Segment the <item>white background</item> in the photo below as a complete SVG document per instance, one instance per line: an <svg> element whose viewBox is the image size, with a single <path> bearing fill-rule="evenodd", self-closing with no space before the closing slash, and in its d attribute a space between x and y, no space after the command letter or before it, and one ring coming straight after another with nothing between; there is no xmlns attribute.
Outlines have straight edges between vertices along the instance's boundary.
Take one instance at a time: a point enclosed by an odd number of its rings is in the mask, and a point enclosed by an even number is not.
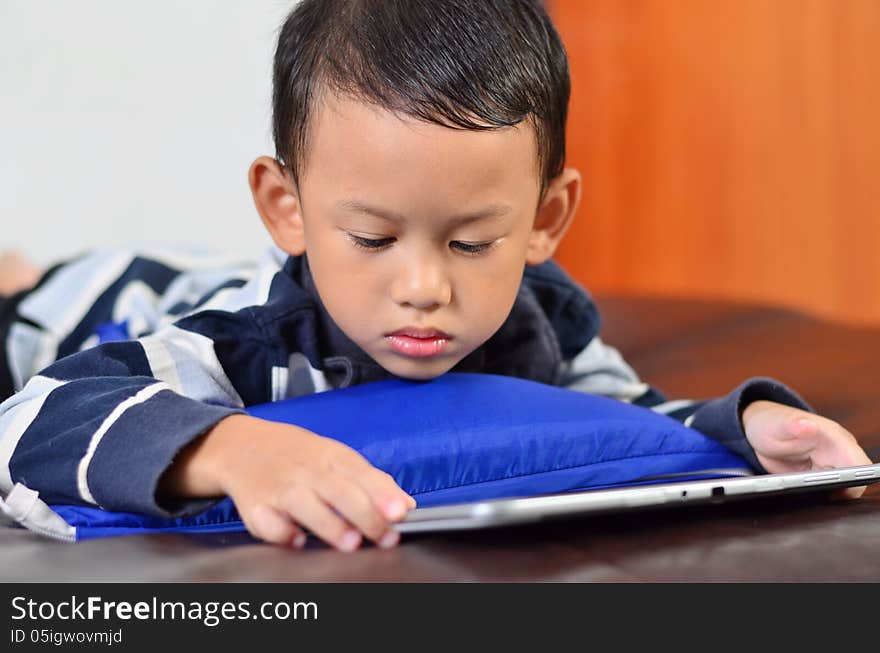
<svg viewBox="0 0 880 653"><path fill-rule="evenodd" d="M296 0L76 0L0 0L0 249L17 248L44 264L95 246L137 243L193 243L255 258L269 242L252 204L245 176L252 160L262 154L274 154L271 137L271 62L277 31Z"/></svg>

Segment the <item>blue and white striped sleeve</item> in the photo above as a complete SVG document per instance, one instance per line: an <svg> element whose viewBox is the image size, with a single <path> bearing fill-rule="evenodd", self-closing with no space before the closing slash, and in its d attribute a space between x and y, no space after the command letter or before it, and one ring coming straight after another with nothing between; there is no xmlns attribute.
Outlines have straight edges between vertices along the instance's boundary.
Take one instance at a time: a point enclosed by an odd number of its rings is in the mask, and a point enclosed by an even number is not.
<svg viewBox="0 0 880 653"><path fill-rule="evenodd" d="M28 381L24 388L0 405L0 490L5 496L17 482L37 490L46 503L72 503L166 517L197 513L210 505L209 499L158 503L155 492L161 477L179 451L225 417L243 411L244 402L236 386L265 376L265 364L247 320L247 312L225 313L219 311L205 313L206 323L190 319L190 326L217 330L213 337L173 324L141 339L108 343L58 360ZM217 351L233 339L243 344L233 363L219 361ZM253 393L269 386L264 379Z"/></svg>
<svg viewBox="0 0 880 653"><path fill-rule="evenodd" d="M718 441L734 452L744 457L757 472L765 472L746 437L741 418L743 410L753 401L768 400L813 412L812 408L796 393L772 378L756 377L746 380L724 397L709 399L680 399L670 400L658 389L642 381L630 365L624 360L619 351L595 336L586 347L570 360L564 363L561 386L577 391L606 396L647 408L675 419Z"/></svg>
<svg viewBox="0 0 880 653"><path fill-rule="evenodd" d="M0 299L0 400L21 389L30 377L59 359L98 344L97 332L103 324L111 323L124 332L123 338L141 337L198 310L218 309L233 310L259 301L265 294L262 287L280 267L279 254L273 250L265 252L259 265L239 261L227 256L178 248L167 247L160 249L105 248L88 252L49 268L36 287L11 298Z"/></svg>

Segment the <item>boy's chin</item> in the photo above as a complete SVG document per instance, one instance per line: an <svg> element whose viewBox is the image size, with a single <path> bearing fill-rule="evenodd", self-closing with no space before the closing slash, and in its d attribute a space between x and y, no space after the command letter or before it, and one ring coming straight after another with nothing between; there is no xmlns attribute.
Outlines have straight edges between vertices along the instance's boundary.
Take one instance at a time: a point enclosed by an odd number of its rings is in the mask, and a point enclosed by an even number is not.
<svg viewBox="0 0 880 653"><path fill-rule="evenodd" d="M454 359L445 358L439 359L400 359L394 360L385 360L380 363L385 370L397 377L409 380L420 381L427 381L442 375L452 369L458 361Z"/></svg>

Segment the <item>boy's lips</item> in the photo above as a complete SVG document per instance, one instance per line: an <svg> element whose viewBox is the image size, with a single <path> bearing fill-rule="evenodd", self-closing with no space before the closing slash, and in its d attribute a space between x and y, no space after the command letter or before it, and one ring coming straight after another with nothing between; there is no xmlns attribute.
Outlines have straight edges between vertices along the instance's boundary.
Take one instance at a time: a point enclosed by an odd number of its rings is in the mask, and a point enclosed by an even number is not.
<svg viewBox="0 0 880 653"><path fill-rule="evenodd" d="M451 336L437 329L429 328L406 327L390 333L385 336L394 351L407 356L420 358L433 356L439 354L446 346Z"/></svg>
<svg viewBox="0 0 880 653"><path fill-rule="evenodd" d="M451 339L451 336L438 329L431 328L405 327L385 335L388 337L393 336L403 336L422 339L440 338L445 339Z"/></svg>

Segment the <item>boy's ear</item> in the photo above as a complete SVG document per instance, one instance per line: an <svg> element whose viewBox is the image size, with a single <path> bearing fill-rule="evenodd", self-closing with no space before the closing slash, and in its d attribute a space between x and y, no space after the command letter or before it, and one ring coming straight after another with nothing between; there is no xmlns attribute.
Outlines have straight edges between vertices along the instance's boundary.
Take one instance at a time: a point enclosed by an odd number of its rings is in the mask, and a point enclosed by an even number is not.
<svg viewBox="0 0 880 653"><path fill-rule="evenodd" d="M256 208L266 228L277 246L290 255L301 255L305 250L305 243L300 203L296 187L287 171L273 157L261 156L252 163L248 172L248 180Z"/></svg>
<svg viewBox="0 0 880 653"><path fill-rule="evenodd" d="M580 201L582 180L578 170L566 167L563 172L552 180L538 209L529 239L526 255L526 264L537 265L546 261L554 254L562 238L574 217Z"/></svg>

